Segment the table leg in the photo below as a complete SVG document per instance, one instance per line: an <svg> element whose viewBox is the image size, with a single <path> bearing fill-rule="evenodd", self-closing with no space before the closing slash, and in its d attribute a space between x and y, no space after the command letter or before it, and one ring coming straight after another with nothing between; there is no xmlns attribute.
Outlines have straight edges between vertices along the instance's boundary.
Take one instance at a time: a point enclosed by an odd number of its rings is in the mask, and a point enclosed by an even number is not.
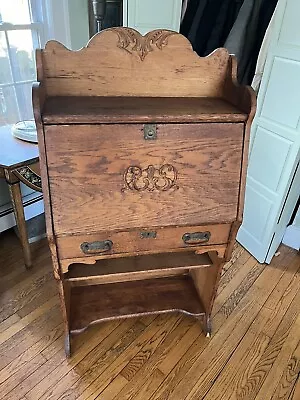
<svg viewBox="0 0 300 400"><path fill-rule="evenodd" d="M29 269L32 265L31 258L30 246L29 245L25 218L21 192L20 188L20 184L21 183L17 182L9 185L8 184L10 193L14 211L14 213L18 229L22 247L23 248L23 252L25 263L25 267Z"/></svg>

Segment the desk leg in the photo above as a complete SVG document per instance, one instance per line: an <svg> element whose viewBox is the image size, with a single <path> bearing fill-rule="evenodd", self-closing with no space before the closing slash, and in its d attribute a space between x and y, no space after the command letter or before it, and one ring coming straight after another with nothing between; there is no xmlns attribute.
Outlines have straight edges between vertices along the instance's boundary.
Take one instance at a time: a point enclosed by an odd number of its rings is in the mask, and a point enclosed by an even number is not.
<svg viewBox="0 0 300 400"><path fill-rule="evenodd" d="M24 259L26 268L30 268L32 266L30 248L28 240L24 210L22 201L22 197L20 188L20 184L18 181L17 183L9 184L9 189L14 210L14 213L16 221L23 250Z"/></svg>

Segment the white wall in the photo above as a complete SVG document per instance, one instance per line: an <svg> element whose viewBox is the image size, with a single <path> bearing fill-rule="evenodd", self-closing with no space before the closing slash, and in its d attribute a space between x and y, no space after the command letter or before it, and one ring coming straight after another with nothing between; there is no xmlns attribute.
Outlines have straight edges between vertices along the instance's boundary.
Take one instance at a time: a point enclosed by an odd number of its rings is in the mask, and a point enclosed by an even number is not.
<svg viewBox="0 0 300 400"><path fill-rule="evenodd" d="M88 9L88 0L45 0L47 16L47 26L45 35L47 40L54 39L62 43L67 47L74 50L77 50L85 46L89 38Z"/></svg>
<svg viewBox="0 0 300 400"><path fill-rule="evenodd" d="M71 48L74 50L80 49L86 45L89 39L89 34L88 11L88 0L68 0L69 18L70 26L70 30Z"/></svg>

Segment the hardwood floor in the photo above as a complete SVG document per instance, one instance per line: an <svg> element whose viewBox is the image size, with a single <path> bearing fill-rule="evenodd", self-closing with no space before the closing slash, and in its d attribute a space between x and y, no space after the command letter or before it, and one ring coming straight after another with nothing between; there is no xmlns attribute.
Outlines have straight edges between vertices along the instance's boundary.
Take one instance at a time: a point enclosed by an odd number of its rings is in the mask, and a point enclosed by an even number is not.
<svg viewBox="0 0 300 400"><path fill-rule="evenodd" d="M0 236L0 398L5 400L70 399L101 399L180 400L184 399L225 400L300 400L300 255L294 250L281 245L279 256L274 258L271 265L261 265L242 248L236 244L233 258L224 268L219 291L214 310L212 339L205 338L197 321L178 314L164 315L110 322L95 326L75 338L73 343L74 355L69 361L65 358L63 346L63 330L56 285L52 275L49 251L45 240L32 246L34 266L30 271L25 271L20 245L13 232L9 231Z"/></svg>

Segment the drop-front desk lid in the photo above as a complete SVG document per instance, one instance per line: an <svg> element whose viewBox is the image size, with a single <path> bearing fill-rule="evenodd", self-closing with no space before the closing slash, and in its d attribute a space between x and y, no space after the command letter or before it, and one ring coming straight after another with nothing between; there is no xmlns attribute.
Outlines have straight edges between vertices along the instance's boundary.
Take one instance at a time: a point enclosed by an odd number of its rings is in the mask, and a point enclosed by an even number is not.
<svg viewBox="0 0 300 400"><path fill-rule="evenodd" d="M44 124L72 124L115 123L127 123L160 122L169 123L214 122L244 122L249 116L225 100L218 98L203 97L197 98L179 98L174 97L170 98L140 97L85 97L81 96L75 97L49 97L46 101L42 114Z"/></svg>

